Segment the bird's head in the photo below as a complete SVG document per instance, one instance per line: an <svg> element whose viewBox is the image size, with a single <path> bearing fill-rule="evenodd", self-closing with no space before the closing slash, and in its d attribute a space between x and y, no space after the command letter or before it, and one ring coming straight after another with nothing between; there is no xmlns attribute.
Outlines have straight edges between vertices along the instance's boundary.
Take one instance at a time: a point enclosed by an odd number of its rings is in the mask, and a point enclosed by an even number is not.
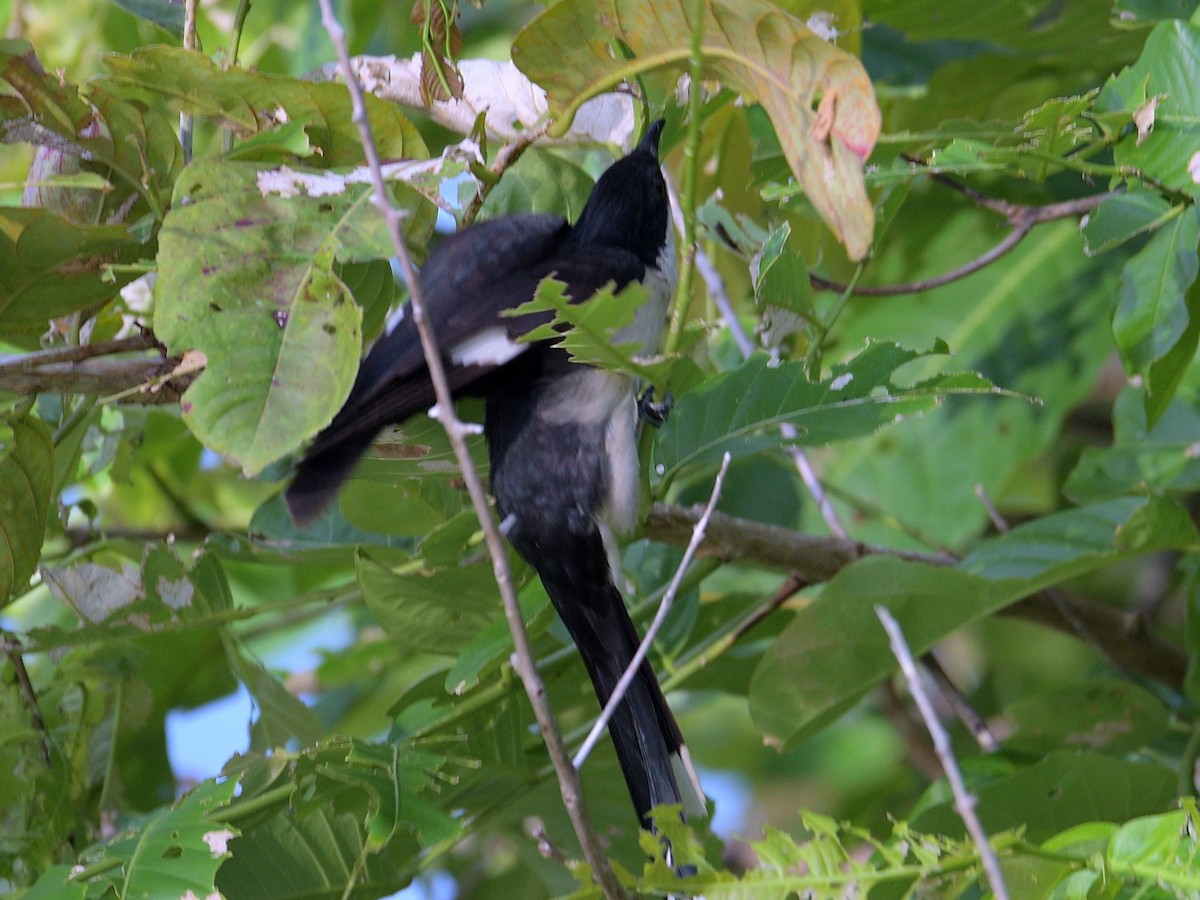
<svg viewBox="0 0 1200 900"><path fill-rule="evenodd" d="M670 216L665 182L659 165L658 148L664 122L661 118L650 125L644 137L634 150L608 168L597 181L574 229L574 238L581 244L598 244L617 247L633 252L648 266L655 265L663 248L667 244Z"/></svg>

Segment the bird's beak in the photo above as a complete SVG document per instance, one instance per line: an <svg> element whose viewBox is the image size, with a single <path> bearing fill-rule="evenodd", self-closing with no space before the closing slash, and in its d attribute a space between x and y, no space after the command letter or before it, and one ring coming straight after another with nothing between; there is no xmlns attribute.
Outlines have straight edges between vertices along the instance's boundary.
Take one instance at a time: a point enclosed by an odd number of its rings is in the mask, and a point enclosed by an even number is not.
<svg viewBox="0 0 1200 900"><path fill-rule="evenodd" d="M652 154L658 160L658 154L660 137L665 124L665 120L660 118L651 123L638 146L637 150L643 150Z"/></svg>

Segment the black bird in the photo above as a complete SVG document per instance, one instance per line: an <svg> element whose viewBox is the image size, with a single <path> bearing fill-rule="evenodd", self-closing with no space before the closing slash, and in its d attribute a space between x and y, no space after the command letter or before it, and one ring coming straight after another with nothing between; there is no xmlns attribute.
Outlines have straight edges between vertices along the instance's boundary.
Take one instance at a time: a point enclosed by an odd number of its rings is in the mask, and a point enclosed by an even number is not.
<svg viewBox="0 0 1200 900"><path fill-rule="evenodd" d="M540 282L549 275L565 283L572 300L583 301L611 282L619 289L636 280L647 286L649 297L615 339L656 349L675 280L675 249L665 185L656 154L663 124L659 119L630 154L614 163L598 180L575 226L551 214L507 216L472 226L447 238L431 253L419 277L427 314L443 353L451 389L457 394L481 394L485 399L485 433L491 464L491 486L507 538L534 568L577 645L602 705L633 657L640 640L614 581L610 560L617 560L614 533L628 533L636 523L640 484L637 444L638 409L633 378L570 362L565 352L543 343L521 343L515 339L549 319L548 315L501 316L533 297ZM380 429L428 409L435 399L415 324L407 313L366 355L346 404L306 453L285 496L294 521L308 523L328 506ZM608 726L639 819L648 826L648 810L659 804L682 803L687 811L702 816L705 801L678 727L648 661L643 663Z"/></svg>

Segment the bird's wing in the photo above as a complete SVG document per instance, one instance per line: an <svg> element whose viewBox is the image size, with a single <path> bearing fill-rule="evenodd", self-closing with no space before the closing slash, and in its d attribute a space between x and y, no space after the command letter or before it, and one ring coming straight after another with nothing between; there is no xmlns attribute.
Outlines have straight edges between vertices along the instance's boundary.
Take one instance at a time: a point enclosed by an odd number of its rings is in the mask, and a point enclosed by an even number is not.
<svg viewBox="0 0 1200 900"><path fill-rule="evenodd" d="M631 252L605 247L577 248L563 242L566 223L554 216L512 216L482 224L445 240L430 257L419 278L428 317L444 359L450 388L457 393L529 348L516 339L551 318L550 312L510 318L502 314L532 299L541 281L551 275L566 284L568 296L583 301L611 281L620 288L643 275L644 267ZM389 334L377 341L364 360L345 406L312 445L310 455L359 434L376 432L431 406L434 398L415 322L407 311Z"/></svg>

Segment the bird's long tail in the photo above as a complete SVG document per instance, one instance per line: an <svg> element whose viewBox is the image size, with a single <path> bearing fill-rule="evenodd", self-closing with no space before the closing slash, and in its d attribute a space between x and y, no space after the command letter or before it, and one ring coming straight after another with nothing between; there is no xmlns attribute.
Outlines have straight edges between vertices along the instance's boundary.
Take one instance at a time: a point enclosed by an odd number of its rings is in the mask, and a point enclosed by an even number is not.
<svg viewBox="0 0 1200 900"><path fill-rule="evenodd" d="M613 583L599 531L573 538L574 547L555 546L553 553L534 552L532 560L550 597L577 646L601 704L605 705L636 651L640 641L620 593ZM608 725L617 756L639 819L648 827L650 809L661 804L682 804L686 813L697 816L705 815L705 800L683 739L649 662L644 660ZM561 544L565 536L559 534L557 544Z"/></svg>

